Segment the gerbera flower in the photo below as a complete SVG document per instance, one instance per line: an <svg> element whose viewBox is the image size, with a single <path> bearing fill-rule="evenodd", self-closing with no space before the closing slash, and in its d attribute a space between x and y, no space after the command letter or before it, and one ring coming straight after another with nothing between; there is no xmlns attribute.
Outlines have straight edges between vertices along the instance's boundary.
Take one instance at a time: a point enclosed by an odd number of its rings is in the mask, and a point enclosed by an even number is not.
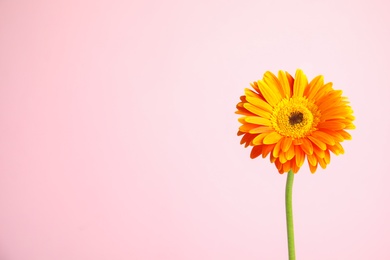
<svg viewBox="0 0 390 260"><path fill-rule="evenodd" d="M253 146L250 156L254 159L260 155L264 158L269 155L271 163L275 164L280 174L291 170L295 173L298 172L306 157L312 174L316 171L318 164L325 169L330 162L330 151L336 155L343 154L344 150L340 143L345 140L351 140L351 135L344 130L356 128L353 124L354 117L353 112L346 97L342 97L342 91L332 89L332 83L325 83L322 75L317 76L309 84L306 76L302 70L298 69L294 78L286 72L280 70L277 76L268 71L264 75L263 79L251 84L253 90L245 88L245 94L237 105L237 113L244 116L238 119L241 125L238 132L239 136L243 135L241 142L246 147Z"/></svg>

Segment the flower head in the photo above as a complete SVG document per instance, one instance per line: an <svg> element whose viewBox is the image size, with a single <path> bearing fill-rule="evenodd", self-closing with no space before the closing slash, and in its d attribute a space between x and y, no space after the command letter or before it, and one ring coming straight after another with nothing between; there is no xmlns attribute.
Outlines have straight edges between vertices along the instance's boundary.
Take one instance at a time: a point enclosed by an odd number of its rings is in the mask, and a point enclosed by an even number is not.
<svg viewBox="0 0 390 260"><path fill-rule="evenodd" d="M275 164L280 174L291 170L297 174L306 157L312 174L316 171L318 164L325 169L330 162L330 151L336 155L343 154L344 150L340 143L345 140L351 140L351 135L344 130L356 128L353 124L354 117L353 112L346 97L342 96L342 91L332 89L332 83L325 83L322 75L317 76L309 83L306 76L302 70L298 69L294 78L286 72L280 70L277 76L268 71L264 75L263 79L251 84L253 90L245 88L245 94L237 105L237 113L244 116L238 119L241 124L237 135L242 136L241 143L246 147L253 146L250 157L255 158L260 155L264 158L269 155L271 163Z"/></svg>

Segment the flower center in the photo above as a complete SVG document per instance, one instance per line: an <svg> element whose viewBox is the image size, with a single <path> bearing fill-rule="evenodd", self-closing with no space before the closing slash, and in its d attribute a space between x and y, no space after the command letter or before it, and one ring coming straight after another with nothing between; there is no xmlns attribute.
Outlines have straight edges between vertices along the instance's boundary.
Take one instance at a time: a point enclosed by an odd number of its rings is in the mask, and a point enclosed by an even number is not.
<svg viewBox="0 0 390 260"><path fill-rule="evenodd" d="M285 98L275 106L271 117L271 121L272 125L277 132L282 135L291 137L296 138L301 138L308 135L314 130L320 119L320 112L315 104L309 102L306 98L302 97L294 97L292 98Z"/></svg>
<svg viewBox="0 0 390 260"><path fill-rule="evenodd" d="M303 114L300 112L293 112L290 114L289 121L290 125L294 125L302 122L303 120Z"/></svg>

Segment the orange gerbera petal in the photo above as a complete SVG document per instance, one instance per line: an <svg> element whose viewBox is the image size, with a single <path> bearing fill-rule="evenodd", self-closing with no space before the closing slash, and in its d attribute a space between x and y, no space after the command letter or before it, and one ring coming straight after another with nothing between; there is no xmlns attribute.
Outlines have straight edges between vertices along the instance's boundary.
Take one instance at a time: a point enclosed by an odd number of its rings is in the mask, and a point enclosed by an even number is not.
<svg viewBox="0 0 390 260"><path fill-rule="evenodd" d="M303 143L302 143L301 147L304 152L308 155L314 154L313 153L313 146L312 144L308 139L304 138L302 139L301 139Z"/></svg>
<svg viewBox="0 0 390 260"><path fill-rule="evenodd" d="M326 144L333 145L335 144L335 141L333 137L324 132L320 131L316 131L312 133L312 136L324 143ZM324 150L327 148L323 149Z"/></svg>
<svg viewBox="0 0 390 260"><path fill-rule="evenodd" d="M251 151L250 158L254 159L255 158L262 154L262 150L263 146L259 146L261 145L258 146L254 146Z"/></svg>
<svg viewBox="0 0 390 260"><path fill-rule="evenodd" d="M318 75L320 76L315 77L310 83L308 88L305 91L305 95L309 100L313 99L315 95L318 91L323 85L324 83L324 79L322 75Z"/></svg>
<svg viewBox="0 0 390 260"><path fill-rule="evenodd" d="M313 146L314 150L314 154L318 157L316 158L324 158L325 156L325 151L320 149L315 145Z"/></svg>
<svg viewBox="0 0 390 260"><path fill-rule="evenodd" d="M286 152L286 156L287 160L291 160L295 155L295 150L294 146L290 146L289 150Z"/></svg>
<svg viewBox="0 0 390 260"><path fill-rule="evenodd" d="M344 150L342 146L338 143L337 142L334 146L330 146L328 147L330 151L334 153L336 155L343 154L344 152Z"/></svg>
<svg viewBox="0 0 390 260"><path fill-rule="evenodd" d="M284 152L287 152L292 145L293 138L289 137L285 137L284 136L283 141L282 147L281 147Z"/></svg>
<svg viewBox="0 0 390 260"><path fill-rule="evenodd" d="M329 150L325 150L325 155L324 160L326 164L329 164L330 162L330 154Z"/></svg>
<svg viewBox="0 0 390 260"><path fill-rule="evenodd" d="M277 157L275 158L279 157L279 153L281 149L281 146L282 140L279 140L276 144L273 150L273 153L272 153L274 157Z"/></svg>
<svg viewBox="0 0 390 260"><path fill-rule="evenodd" d="M339 121L324 121L326 122L321 122L318 124L318 128L323 129L336 130L340 130L345 128L346 126L345 124Z"/></svg>
<svg viewBox="0 0 390 260"><path fill-rule="evenodd" d="M295 156L296 164L299 168L300 167L303 165L305 157L305 153L303 152L299 146L298 146L293 147L295 148Z"/></svg>
<svg viewBox="0 0 390 260"><path fill-rule="evenodd" d="M272 155L274 154L270 153L270 161L271 163L275 163L275 162L277 158Z"/></svg>
<svg viewBox="0 0 390 260"><path fill-rule="evenodd" d="M262 153L262 157L265 158L273 149L275 145L276 144L271 144L273 145L264 145L263 148Z"/></svg>
<svg viewBox="0 0 390 260"><path fill-rule="evenodd" d="M297 165L295 160L291 160L290 163L291 168L295 174L296 173L299 171L299 167Z"/></svg>
<svg viewBox="0 0 390 260"><path fill-rule="evenodd" d="M351 140L352 138L352 136L347 132L343 130L340 130L336 132L340 134L341 134L345 140Z"/></svg>
<svg viewBox="0 0 390 260"><path fill-rule="evenodd" d="M282 170L281 172L283 165L282 167L282 163L277 159L275 161L275 165L279 172L282 173L284 172Z"/></svg>
<svg viewBox="0 0 390 260"><path fill-rule="evenodd" d="M240 126L239 130L242 132L249 132L250 130L258 127L258 125L252 124L246 123L248 124L242 124L244 125Z"/></svg>
<svg viewBox="0 0 390 260"><path fill-rule="evenodd" d="M318 91L313 98L314 100L318 100L319 99L324 95L333 89L332 88L333 83L329 82L331 83L328 83L322 86Z"/></svg>
<svg viewBox="0 0 390 260"><path fill-rule="evenodd" d="M287 172L291 169L291 165L290 161L288 161L284 163L283 166L283 172Z"/></svg>
<svg viewBox="0 0 390 260"><path fill-rule="evenodd" d="M327 165L324 159L322 158L318 158L317 156L317 160L321 167L321 168L325 169Z"/></svg>
<svg viewBox="0 0 390 260"><path fill-rule="evenodd" d="M317 168L317 164L315 165L313 165L309 164L309 166L311 173L315 173L315 172Z"/></svg>
<svg viewBox="0 0 390 260"><path fill-rule="evenodd" d="M260 93L260 90L259 90L257 82L252 82L254 83L250 83L251 87L254 89L256 89L254 90L258 93Z"/></svg>
<svg viewBox="0 0 390 260"><path fill-rule="evenodd" d="M321 129L321 131L326 133L331 136L332 136L332 137L335 141L336 142L340 142L344 141L344 137L339 133L336 131L335 131L328 129Z"/></svg>
<svg viewBox="0 0 390 260"><path fill-rule="evenodd" d="M307 159L309 163L309 164L313 165L313 166L317 164L317 158L314 154L312 155L307 155Z"/></svg>
<svg viewBox="0 0 390 260"><path fill-rule="evenodd" d="M310 140L311 141L319 147L320 149L325 150L327 146L326 145L325 143L313 136L308 136L308 137Z"/></svg>
<svg viewBox="0 0 390 260"><path fill-rule="evenodd" d="M254 135L249 133L245 133L240 142L240 144L245 144L245 147L248 147L251 142L257 135Z"/></svg>

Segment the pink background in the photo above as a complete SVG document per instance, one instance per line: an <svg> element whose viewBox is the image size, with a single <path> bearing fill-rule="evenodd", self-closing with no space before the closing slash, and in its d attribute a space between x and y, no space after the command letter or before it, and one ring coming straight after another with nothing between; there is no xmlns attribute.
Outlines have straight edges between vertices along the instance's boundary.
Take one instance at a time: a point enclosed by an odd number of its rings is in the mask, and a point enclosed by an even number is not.
<svg viewBox="0 0 390 260"><path fill-rule="evenodd" d="M239 145L235 107L244 88L261 77L266 70L277 72L280 68L295 74L296 68L302 68L309 78L322 74L348 97L355 112L357 129L351 132L354 140L343 143L347 154L333 158L328 168L311 175L306 164L294 180L294 208L297 258L301 260L390 259L390 172L389 168L390 126L389 72L390 64L390 27L389 4L385 0L355 1L287 1L178 1L98 1L0 0L0 260L124 260L130 259L215 260L288 259L284 209L284 188L286 175L279 175L269 160L249 159L250 150Z"/></svg>

